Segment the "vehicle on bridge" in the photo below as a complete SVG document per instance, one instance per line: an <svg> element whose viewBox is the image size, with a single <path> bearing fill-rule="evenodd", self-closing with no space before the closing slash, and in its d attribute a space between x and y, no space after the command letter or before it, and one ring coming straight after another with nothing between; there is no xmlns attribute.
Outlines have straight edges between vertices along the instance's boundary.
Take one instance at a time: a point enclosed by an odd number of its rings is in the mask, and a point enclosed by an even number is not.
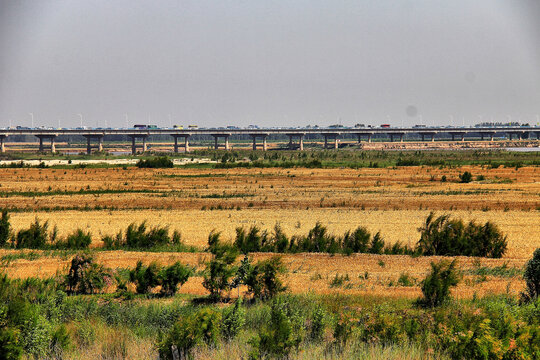
<svg viewBox="0 0 540 360"><path fill-rule="evenodd" d="M158 129L158 126L156 125L143 125L137 124L133 126L135 127L133 128L138 129L144 129L142 130L151 129Z"/></svg>
<svg viewBox="0 0 540 360"><path fill-rule="evenodd" d="M182 130L184 129L183 125L173 125L174 130L175 129Z"/></svg>
<svg viewBox="0 0 540 360"><path fill-rule="evenodd" d="M381 124L380 127L383 128L390 128L391 127L390 124Z"/></svg>
<svg viewBox="0 0 540 360"><path fill-rule="evenodd" d="M193 130L198 129L198 125L188 125L188 129L189 129Z"/></svg>

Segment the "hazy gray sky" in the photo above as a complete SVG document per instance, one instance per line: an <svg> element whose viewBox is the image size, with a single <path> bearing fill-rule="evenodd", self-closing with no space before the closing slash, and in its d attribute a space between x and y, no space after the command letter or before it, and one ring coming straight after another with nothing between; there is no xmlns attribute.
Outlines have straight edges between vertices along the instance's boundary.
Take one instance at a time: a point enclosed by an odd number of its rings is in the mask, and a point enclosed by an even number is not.
<svg viewBox="0 0 540 360"><path fill-rule="evenodd" d="M201 126L249 125L276 126L318 124L390 123L396 126L421 123L450 124L452 114L455 124L473 124L481 120L516 120L537 122L540 106L540 7L538 0L469 0L321 1L317 0L187 1L73 1L12 1L0 0L0 127L10 125L30 125L30 112L34 113L36 125L57 126L79 126L79 112L88 126L125 126L124 113L128 114L130 123L153 123L168 127L170 114L173 124L197 124Z"/></svg>

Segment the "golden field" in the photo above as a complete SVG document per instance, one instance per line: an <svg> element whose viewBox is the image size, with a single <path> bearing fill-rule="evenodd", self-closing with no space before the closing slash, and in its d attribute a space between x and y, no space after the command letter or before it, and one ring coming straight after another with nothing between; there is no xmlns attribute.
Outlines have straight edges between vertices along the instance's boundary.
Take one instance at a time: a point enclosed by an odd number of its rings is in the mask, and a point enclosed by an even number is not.
<svg viewBox="0 0 540 360"><path fill-rule="evenodd" d="M536 167L486 169L479 167L446 168L420 167L365 169L178 169L97 168L77 169L0 169L0 206L17 208L25 211L10 213L15 231L27 227L36 217L58 227L60 235L66 235L79 227L93 234L93 247L99 247L101 235L117 233L133 222L147 221L151 225L167 226L182 233L183 243L203 249L209 232L214 229L221 232L225 241L233 241L236 227L256 225L270 232L277 222L288 235L305 234L319 221L328 227L330 232L340 235L359 226L366 226L372 233L380 231L387 243L400 242L414 245L420 236L417 230L432 209L439 214L448 213L463 220L492 221L508 236L508 251L503 259L481 259L482 266L522 267L540 245L540 170ZM365 293L395 296L416 297L420 293L418 286L395 286L400 275L406 273L419 282L429 270L431 257L413 258L406 256L364 255L288 254L283 259L288 268L287 283L292 292L325 292ZM112 268L133 267L138 259L168 263L179 260L202 269L206 253L164 253L109 251L100 251L95 253L98 261ZM65 271L69 260L50 253L31 261L22 259L14 260L6 266L7 273L13 277L48 276ZM488 277L479 282L476 276L467 276L455 292L459 296L520 291L523 285L519 278ZM194 277L180 290L185 293L204 294L200 277ZM476 177L483 174L484 180L463 184L457 182L458 175L467 169ZM329 287L335 274L348 275L350 280L342 288ZM473 258L459 258L460 268L467 270L478 265ZM1 256L17 252L13 250L1 250ZM255 259L271 256L267 254L254 254ZM443 175L448 178L448 182L440 182Z"/></svg>

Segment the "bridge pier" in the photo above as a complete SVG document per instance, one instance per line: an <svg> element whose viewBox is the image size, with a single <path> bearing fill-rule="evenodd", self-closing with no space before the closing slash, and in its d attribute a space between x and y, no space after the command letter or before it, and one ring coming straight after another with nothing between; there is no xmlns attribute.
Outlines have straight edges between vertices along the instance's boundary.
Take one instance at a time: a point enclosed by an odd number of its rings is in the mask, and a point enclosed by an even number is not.
<svg viewBox="0 0 540 360"><path fill-rule="evenodd" d="M461 132L459 133L450 133L452 137L452 141L455 141L455 136L460 136L460 141L465 141L465 133Z"/></svg>
<svg viewBox="0 0 540 360"><path fill-rule="evenodd" d="M435 133L433 132L429 133L420 133L422 141L423 143L425 140L425 136L430 136L430 141L432 142L436 141L434 140L435 138Z"/></svg>
<svg viewBox="0 0 540 360"><path fill-rule="evenodd" d="M299 141L298 150L303 151L304 149L303 138L305 134L303 133L294 133L289 134L285 134L289 136L289 148L290 150L294 150L294 145L293 141L294 137L298 137Z"/></svg>
<svg viewBox="0 0 540 360"><path fill-rule="evenodd" d="M131 151L134 156L137 152L136 138L141 138L142 140L142 151L143 153L147 151L147 144L146 140L148 136L148 134L134 134L130 135L127 135L131 138L132 142L132 147L131 145L132 151Z"/></svg>
<svg viewBox="0 0 540 360"><path fill-rule="evenodd" d="M253 150L257 150L257 138L260 137L262 138L262 149L263 151L267 151L267 140L268 134L250 134L253 140Z"/></svg>
<svg viewBox="0 0 540 360"><path fill-rule="evenodd" d="M8 135L0 134L0 153L4 153L5 151L5 140L7 136Z"/></svg>
<svg viewBox="0 0 540 360"><path fill-rule="evenodd" d="M54 134L45 134L41 135L35 135L39 140L39 152L44 152L45 150L44 139L49 139L50 141L50 150L53 154L54 153L56 152L55 145L55 139L56 135Z"/></svg>
<svg viewBox="0 0 540 360"><path fill-rule="evenodd" d="M178 153L179 151L178 137L183 137L184 139L184 152L187 153L190 151L189 146L189 140L190 134L183 134L181 135L177 134L173 134L174 142L174 153Z"/></svg>
<svg viewBox="0 0 540 360"><path fill-rule="evenodd" d="M93 147L91 143L92 138L96 138L98 141L98 143L96 147L99 152L102 152L103 150L103 139L104 135L84 135L84 136L87 140L87 154L91 154L91 152Z"/></svg>
<svg viewBox="0 0 540 360"><path fill-rule="evenodd" d="M214 138L215 142L214 149L217 150L219 149L219 145L218 140L219 138L223 138L224 140L224 147L226 151L230 150L229 139L230 134L212 134L212 135Z"/></svg>
<svg viewBox="0 0 540 360"><path fill-rule="evenodd" d="M361 143L362 136L367 136L367 142L370 143L372 142L372 133L356 133L356 134L358 138L358 142Z"/></svg>
<svg viewBox="0 0 540 360"><path fill-rule="evenodd" d="M338 138L339 134L337 133L326 133L328 134L323 134L324 138L324 149L328 149L329 148L329 144L328 139L330 138L333 143L331 146L331 148L336 149L338 149Z"/></svg>

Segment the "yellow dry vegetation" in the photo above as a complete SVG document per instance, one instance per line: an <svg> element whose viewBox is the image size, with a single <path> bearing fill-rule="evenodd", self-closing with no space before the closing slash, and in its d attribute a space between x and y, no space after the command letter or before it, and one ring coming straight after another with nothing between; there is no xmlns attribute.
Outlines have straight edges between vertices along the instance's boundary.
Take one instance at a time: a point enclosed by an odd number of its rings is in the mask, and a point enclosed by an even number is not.
<svg viewBox="0 0 540 360"><path fill-rule="evenodd" d="M370 210L321 208L308 210L278 209L219 210L207 211L189 209L185 210L139 210L105 211L71 211L24 213L15 213L11 215L13 227L17 230L26 227L37 217L43 221L49 221L51 226L57 225L60 236L65 236L79 227L93 234L93 247L101 246L101 235L112 235L126 228L131 222L140 223L146 220L150 226L168 226L170 230L177 230L181 232L183 242L188 245L204 248L211 230L221 231L224 241L234 241L236 227L248 227L255 225L269 232L273 231L275 224L279 224L287 235L305 235L318 221L327 227L332 234L340 235L359 226L365 226L372 234L380 231L385 241L392 243L399 242L413 246L419 239L418 229L429 215L429 210ZM509 246L505 258L529 258L534 250L540 246L540 216L538 211L468 211L458 210L450 212L439 211L438 214L449 213L453 216L467 221L472 220L479 222L493 221L508 237Z"/></svg>
<svg viewBox="0 0 540 360"><path fill-rule="evenodd" d="M338 292L348 294L365 294L414 298L420 295L419 283L429 271L431 262L443 259L443 257L420 257L414 258L409 256L358 254L349 255L304 254L287 254L280 256L288 271L285 277L285 283L293 294L311 292L322 294ZM190 265L201 271L209 255L204 253L172 253L109 251L102 251L95 254L95 259L100 263L113 269L126 268L133 268L139 260L147 264L153 261L163 264L171 264L177 260ZM499 293L509 293L516 294L523 290L524 283L518 276L509 278L488 276L479 280L477 276L466 275L454 292L454 297L469 298L475 294L480 295ZM8 276L16 278L24 278L33 276L46 277L67 273L71 257L63 258L46 255L32 261L21 259L12 261L5 269ZM510 268L522 268L527 259L475 259L464 257L457 257L459 269L465 272L478 266L488 267L503 266ZM202 284L202 276L191 277L181 290L183 294L203 295L207 293ZM403 274L407 274L412 282L411 286L400 286L397 279ZM255 253L250 255L254 261L265 260L274 254ZM336 275L349 278L339 287L332 286L332 281ZM17 251L14 250L0 250L0 257Z"/></svg>
<svg viewBox="0 0 540 360"><path fill-rule="evenodd" d="M236 227L256 225L269 232L278 222L288 236L305 234L319 221L337 236L363 225L373 233L380 231L387 243L401 242L413 246L419 239L418 229L431 210L441 214L448 213L457 218L481 222L492 221L508 236L508 251L503 259L481 259L481 265L488 266L522 267L540 245L540 172L538 167L488 169L479 167L443 168L421 167L374 169L230 169L224 170L202 169L138 169L134 168L86 169L0 169L0 207L12 207L25 211L10 213L14 230L26 228L36 217L58 227L60 235L64 236L78 228L92 232L94 247L99 247L101 235L116 233L134 222L139 223L146 220L150 226L165 226L181 232L183 243L203 249L210 230L221 231L224 241L233 241ZM338 292L392 296L416 297L419 293L418 283L429 270L433 257L367 255L287 254L282 257L289 271L286 282L292 292ZM202 269L207 253L169 253L100 251L95 253L98 261L111 268L133 267L138 260L168 263L179 260ZM44 276L65 273L70 259L49 252L33 260L16 259L6 266L7 273L13 277ZM524 285L518 277L477 277L467 275L455 291L457 297L508 292L517 293ZM180 290L192 294L205 294L201 277L193 277ZM455 181L463 171L471 171L474 177L483 175L485 180L462 184ZM401 274L409 274L415 286L395 286ZM459 258L460 268L467 269L473 267L473 258ZM349 277L343 285L331 287L331 283L336 275ZM0 257L18 252L14 250L0 250ZM256 260L272 256L268 254L253 254ZM448 178L448 182L440 182L443 175Z"/></svg>

